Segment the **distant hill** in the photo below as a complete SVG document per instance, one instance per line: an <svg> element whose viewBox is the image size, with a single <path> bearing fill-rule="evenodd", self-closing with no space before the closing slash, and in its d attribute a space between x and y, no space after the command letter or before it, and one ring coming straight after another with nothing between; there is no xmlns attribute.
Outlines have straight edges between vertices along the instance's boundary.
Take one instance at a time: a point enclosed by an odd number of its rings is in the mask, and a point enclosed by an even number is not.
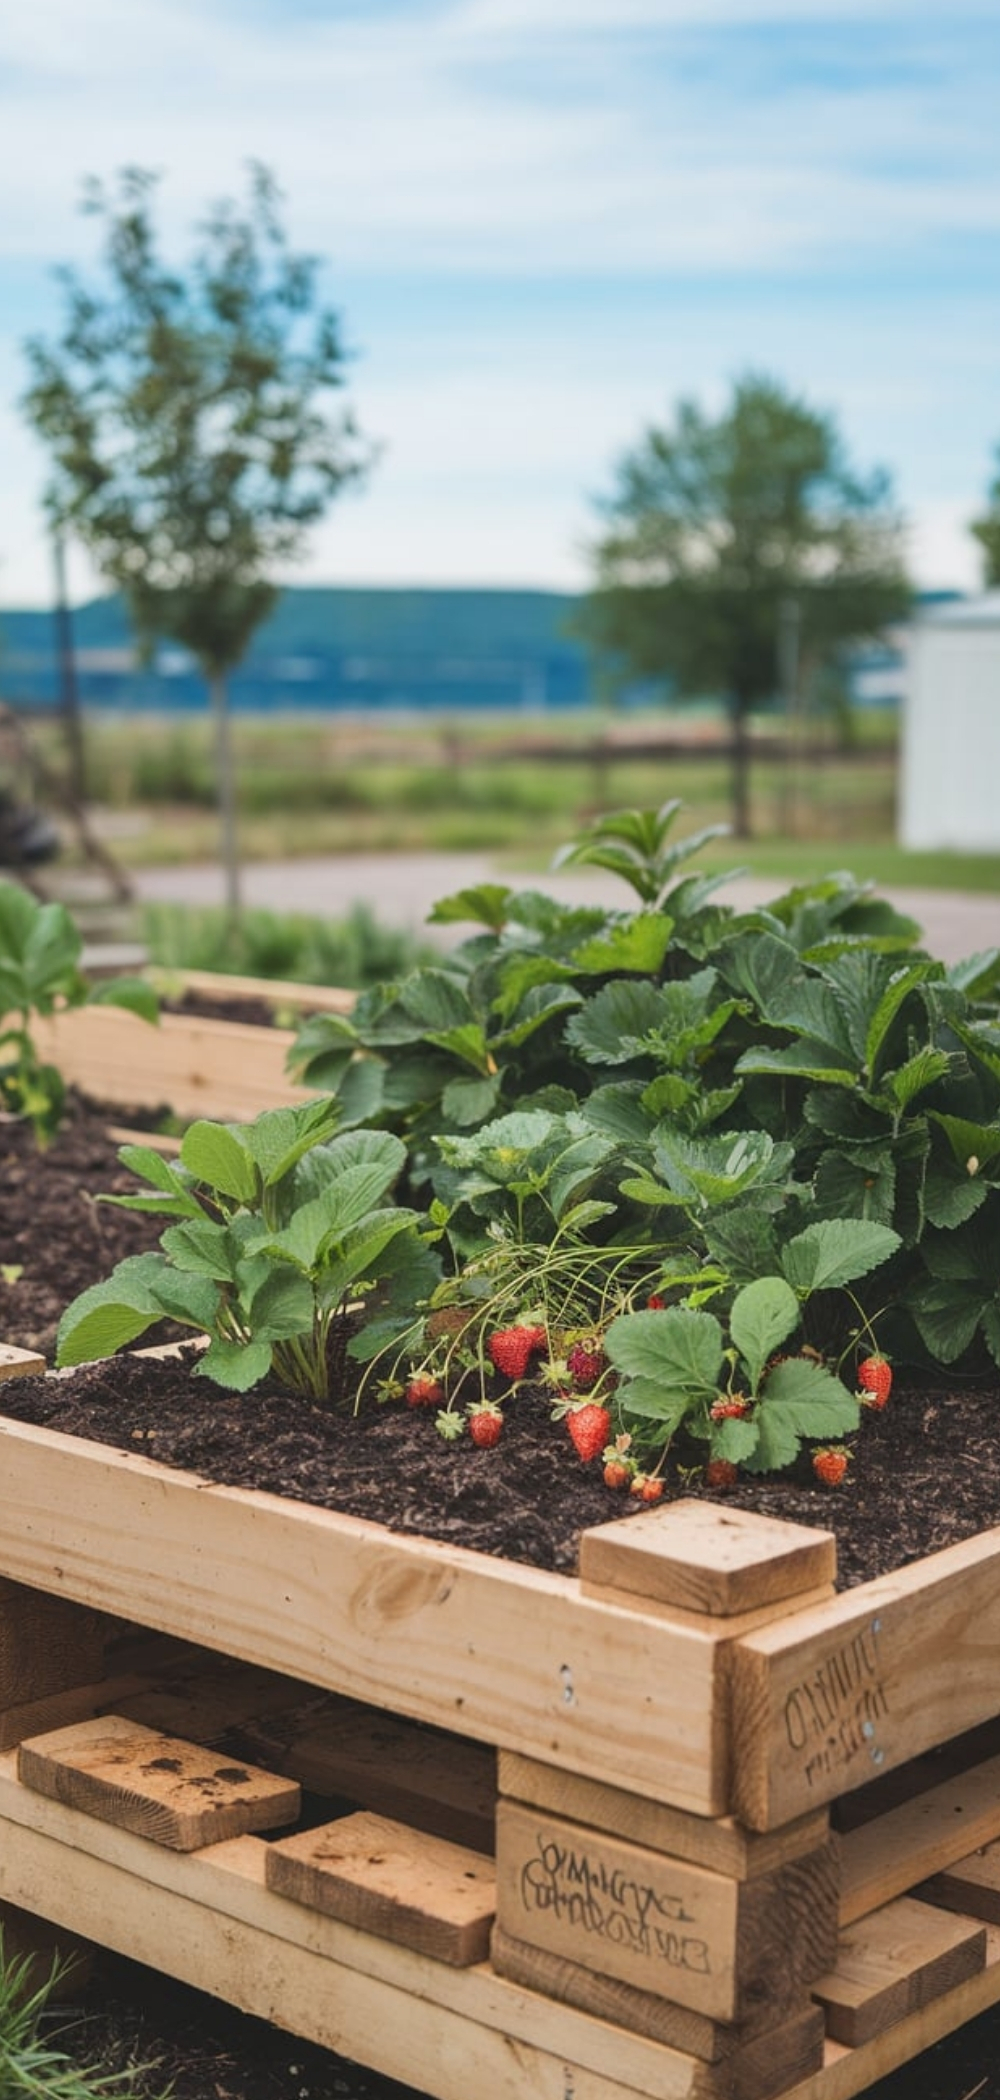
<svg viewBox="0 0 1000 2100"><path fill-rule="evenodd" d="M475 589L413 590L290 588L284 591L232 680L232 698L237 707L264 709L287 707L373 709L447 707L550 707L585 705L590 696L589 660L568 629L580 600L567 593ZM153 667L138 666L123 601L113 596L93 600L73 612L73 629L80 690L86 705L118 708L186 708L205 704L201 680L185 655L167 643L157 651ZM0 611L0 695L16 704L43 708L54 703L56 688L52 617L46 611Z"/></svg>

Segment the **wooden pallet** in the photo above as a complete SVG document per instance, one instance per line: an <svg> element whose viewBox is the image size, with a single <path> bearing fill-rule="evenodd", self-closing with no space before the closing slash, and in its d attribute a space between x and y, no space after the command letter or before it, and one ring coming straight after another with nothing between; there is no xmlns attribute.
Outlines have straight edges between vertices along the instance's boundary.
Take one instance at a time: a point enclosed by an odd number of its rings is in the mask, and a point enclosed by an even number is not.
<svg viewBox="0 0 1000 2100"><path fill-rule="evenodd" d="M199 1483L147 1460L0 1419L0 1899L148 1961L434 2095L677 2100L844 2100L1000 1999L1000 1533L988 1534L864 1588L837 1596L826 1535L698 1504L657 1511L585 1535L578 1580L448 1549L278 1499ZM304 1791L305 1813L292 1835L203 1822L165 1840L163 1793L143 1794L142 1766L189 1768L197 1781L251 1769Z"/></svg>

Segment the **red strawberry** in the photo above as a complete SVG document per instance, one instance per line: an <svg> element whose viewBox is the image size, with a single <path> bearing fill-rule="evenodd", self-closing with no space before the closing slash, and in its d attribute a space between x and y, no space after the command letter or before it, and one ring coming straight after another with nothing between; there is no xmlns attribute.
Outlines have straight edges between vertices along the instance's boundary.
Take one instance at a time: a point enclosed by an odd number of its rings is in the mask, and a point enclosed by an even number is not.
<svg viewBox="0 0 1000 2100"><path fill-rule="evenodd" d="M652 1476L640 1474L636 1475L631 1484L630 1492L644 1503L649 1504L656 1503L663 1495L663 1480Z"/></svg>
<svg viewBox="0 0 1000 2100"><path fill-rule="evenodd" d="M581 1460L587 1462L601 1455L608 1441L611 1425L611 1419L608 1409L592 1401L572 1408L566 1416L568 1431Z"/></svg>
<svg viewBox="0 0 1000 2100"><path fill-rule="evenodd" d="M708 1461L705 1471L705 1479L707 1487L719 1490L725 1490L735 1485L738 1475L738 1468L732 1461L716 1458Z"/></svg>
<svg viewBox="0 0 1000 2100"><path fill-rule="evenodd" d="M578 1391L588 1391L597 1383L607 1366L607 1360L602 1347L597 1341L575 1343L569 1350L566 1361L568 1370Z"/></svg>
<svg viewBox="0 0 1000 2100"><path fill-rule="evenodd" d="M505 1376L513 1380L522 1379L526 1374L532 1355L546 1346L546 1332L542 1326L516 1325L505 1329L497 1330L489 1337L488 1350L494 1366Z"/></svg>
<svg viewBox="0 0 1000 2100"><path fill-rule="evenodd" d="M826 1486L835 1487L841 1484L845 1476L849 1460L849 1453L841 1447L829 1447L814 1452L812 1460L813 1470L817 1478Z"/></svg>
<svg viewBox="0 0 1000 2100"><path fill-rule="evenodd" d="M622 1489L629 1485L632 1479L634 1470L630 1461L617 1453L605 1459L603 1474L604 1482L608 1488L617 1490Z"/></svg>
<svg viewBox="0 0 1000 2100"><path fill-rule="evenodd" d="M499 1441L503 1426L503 1417L500 1409L493 1402L485 1401L468 1408L469 1435L476 1446L482 1449L492 1449Z"/></svg>
<svg viewBox="0 0 1000 2100"><path fill-rule="evenodd" d="M892 1369L885 1357L878 1353L873 1353L864 1359L858 1367L858 1384L866 1405L878 1409L883 1408L888 1400L892 1385Z"/></svg>
<svg viewBox="0 0 1000 2100"><path fill-rule="evenodd" d="M407 1406L414 1408L436 1406L442 1402L444 1396L442 1384L438 1379L426 1374L416 1374L407 1381L404 1395Z"/></svg>
<svg viewBox="0 0 1000 2100"><path fill-rule="evenodd" d="M666 1300L661 1293L655 1292L647 1298L647 1307L651 1310L659 1310L666 1309Z"/></svg>
<svg viewBox="0 0 1000 2100"><path fill-rule="evenodd" d="M722 1396L710 1407L710 1416L713 1421L719 1421L727 1419L743 1419L749 1414L749 1401L743 1397L728 1398Z"/></svg>

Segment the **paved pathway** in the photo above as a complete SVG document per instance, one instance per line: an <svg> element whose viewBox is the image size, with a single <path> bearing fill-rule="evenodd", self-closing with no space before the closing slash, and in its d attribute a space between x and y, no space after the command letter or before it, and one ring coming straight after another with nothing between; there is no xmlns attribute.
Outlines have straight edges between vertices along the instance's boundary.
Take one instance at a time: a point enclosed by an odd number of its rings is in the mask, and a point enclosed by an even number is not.
<svg viewBox="0 0 1000 2100"><path fill-rule="evenodd" d="M244 871L246 905L282 912L304 912L340 919L359 901L368 904L381 923L425 931L426 915L436 901L454 891L485 881L507 881L514 887L536 887L567 901L611 903L626 908L632 894L623 882L602 870L580 869L554 874L513 875L500 869L488 855L465 853L448 854L350 855L253 864ZM922 926L927 947L948 963L1000 943L1000 896L894 887L886 893ZM217 865L154 868L140 871L135 876L136 895L145 900L208 905L222 903L222 875ZM782 885L773 878L737 877L719 893L724 900L741 906L762 903L777 895Z"/></svg>

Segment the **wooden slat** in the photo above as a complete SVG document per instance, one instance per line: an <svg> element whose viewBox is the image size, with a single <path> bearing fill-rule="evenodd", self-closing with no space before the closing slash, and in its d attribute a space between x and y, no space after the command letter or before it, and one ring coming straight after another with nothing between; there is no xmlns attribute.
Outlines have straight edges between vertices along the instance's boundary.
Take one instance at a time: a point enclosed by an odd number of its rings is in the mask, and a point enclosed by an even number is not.
<svg viewBox="0 0 1000 2100"><path fill-rule="evenodd" d="M266 1884L282 1896L442 1962L461 1967L485 1960L497 1903L493 1866L475 1852L364 1811L270 1844L266 1855Z"/></svg>
<svg viewBox="0 0 1000 2100"><path fill-rule="evenodd" d="M552 1952L520 1942L496 1924L491 1938L491 1959L496 1973L546 1996L608 2020L628 2031L716 2063L724 2061L731 2067L734 2057L745 2070L745 2084L752 2076L761 2089L753 2100L764 2100L764 2091L781 2092L823 2062L824 2016L811 2002L774 2020L773 2014L740 2023L718 2021Z"/></svg>
<svg viewBox="0 0 1000 2100"><path fill-rule="evenodd" d="M166 984L169 989L160 996L169 996L172 986L221 1000L245 998L260 1001L275 1008L290 1007L305 1014L317 1012L352 1013L358 992L344 988L194 969L172 970L152 964L146 972L154 986Z"/></svg>
<svg viewBox="0 0 1000 2100"><path fill-rule="evenodd" d="M0 1383L23 1377L44 1375L47 1368L45 1358L33 1350L28 1350L4 1343L0 1343Z"/></svg>
<svg viewBox="0 0 1000 2100"><path fill-rule="evenodd" d="M617 1833L651 1849L743 1881L769 1872L823 1845L829 1832L829 1815L826 1808L815 1810L791 1823L760 1834L748 1830L731 1816L712 1817L696 1816L605 1782L597 1781L504 1749L498 1759L499 1794L603 1831Z"/></svg>
<svg viewBox="0 0 1000 2100"><path fill-rule="evenodd" d="M383 1527L249 1491L212 1486L150 1460L5 1420L0 1422L0 1570L235 1656L465 1736L547 1759L708 1816L728 1811L727 1643L633 1609L585 1599L574 1579L390 1533Z"/></svg>
<svg viewBox="0 0 1000 2100"><path fill-rule="evenodd" d="M767 1829L854 1788L1000 1711L1000 1678L994 1661L1000 1649L1000 1529L993 1529L806 1612L741 1638L730 1651L733 1710L733 1810L754 1829Z"/></svg>
<svg viewBox="0 0 1000 2100"><path fill-rule="evenodd" d="M18 1751L18 1774L23 1783L52 1798L174 1850L189 1851L247 1832L276 1828L294 1820L301 1806L298 1785L239 1762L221 1762L218 1755L120 1716L106 1715L22 1741Z"/></svg>
<svg viewBox="0 0 1000 2100"><path fill-rule="evenodd" d="M986 1960L986 1936L983 1928L908 1897L896 1900L844 1930L835 1967L813 1985L813 1995L825 2011L829 2036L852 2048L870 2040L910 2014L984 1969Z"/></svg>
<svg viewBox="0 0 1000 2100"><path fill-rule="evenodd" d="M38 1022L36 1032L40 1055L57 1065L66 1081L106 1102L166 1104L181 1118L203 1116L247 1121L265 1109L309 1099L309 1091L291 1083L285 1072L285 1060L294 1038L294 1031L163 1014L155 1026L120 1008L94 1006L62 1012Z"/></svg>
<svg viewBox="0 0 1000 2100"><path fill-rule="evenodd" d="M1000 1837L1000 1759L999 1755L920 1794L841 1836L840 1922L847 1925L961 1858L970 1851Z"/></svg>
<svg viewBox="0 0 1000 2100"><path fill-rule="evenodd" d="M344 1797L374 1812L490 1856L494 1853L497 1789L496 1754L492 1749L330 1694L318 1694L291 1711L249 1720L241 1734L249 1752L270 1769L288 1773L313 1793Z"/></svg>
<svg viewBox="0 0 1000 2100"><path fill-rule="evenodd" d="M641 1524L629 1517L582 1533L579 1573L585 1589L616 1589L664 1605L713 1616L732 1616L782 1604L804 1592L833 1584L837 1568L834 1534L744 1511L732 1510L691 1498L659 1507L643 1515Z"/></svg>
<svg viewBox="0 0 1000 2100"><path fill-rule="evenodd" d="M1000 1841L981 1847L915 1887L914 1894L920 1898L943 1908L976 1918L995 1926L1000 1926Z"/></svg>
<svg viewBox="0 0 1000 2100"><path fill-rule="evenodd" d="M497 1818L497 1919L501 1930L522 1941L719 2020L739 2020L768 2009L774 2018L803 1996L804 1986L834 1962L837 1943L837 1883L832 1845L756 1880L740 1882L507 1800L500 1800Z"/></svg>

